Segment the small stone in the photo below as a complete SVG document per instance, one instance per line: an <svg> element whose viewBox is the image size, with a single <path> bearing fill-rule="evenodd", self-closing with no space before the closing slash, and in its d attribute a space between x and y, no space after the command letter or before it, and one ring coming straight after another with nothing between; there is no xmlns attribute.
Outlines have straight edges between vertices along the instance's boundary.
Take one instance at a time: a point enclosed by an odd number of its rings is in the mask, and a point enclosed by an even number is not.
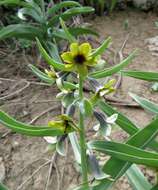
<svg viewBox="0 0 158 190"><path fill-rule="evenodd" d="M14 149L18 147L19 146L19 142L15 141L12 143L12 146Z"/></svg>

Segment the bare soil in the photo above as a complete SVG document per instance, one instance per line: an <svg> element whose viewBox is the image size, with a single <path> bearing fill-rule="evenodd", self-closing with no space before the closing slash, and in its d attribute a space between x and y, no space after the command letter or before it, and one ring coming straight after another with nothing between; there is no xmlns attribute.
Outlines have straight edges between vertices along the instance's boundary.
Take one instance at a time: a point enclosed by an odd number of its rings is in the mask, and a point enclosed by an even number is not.
<svg viewBox="0 0 158 190"><path fill-rule="evenodd" d="M33 75L29 70L27 66L28 63L34 63L39 61L34 56L16 51L12 52L9 48L0 48L0 55L3 57L0 61L0 78L6 78L11 80L0 80L0 108L21 121L29 122L39 115L45 110L52 109L38 118L34 123L37 124L45 124L56 115L60 114L60 104L55 98L55 94L57 94L57 89L54 87L48 87L41 84ZM3 170L4 175L0 178L4 178L4 183L12 190L24 190L28 189L33 190L44 190L46 184L50 163L45 163L52 158L52 152L43 138L32 138L13 133L12 133L7 129L0 125L0 171L1 175ZM158 30L154 24L158 19L156 15L152 13L148 13L128 11L129 12L120 12L114 13L110 16L98 17L88 20L100 34L99 43L108 36L112 36L113 42L111 49L113 54L119 51L124 41L128 35L128 40L123 51L124 58L135 48L139 48L139 54L132 63L127 67L130 69L136 69L150 71L158 71L158 64L157 57L152 55L144 41L145 39L156 36L158 34ZM52 170L52 174L48 190L61 189L65 190L78 183L80 177L75 168L73 159L73 155L70 148L68 150L68 156L65 158L58 155L55 158L55 163ZM127 77L123 77L121 85L114 96L117 100L122 101L132 102L132 100L128 94L128 92L132 92L147 98L158 104L158 98L157 93L150 91L151 83L138 80ZM117 109L126 115L140 127L145 127L151 120L154 116L140 108L122 106L116 105ZM131 190L126 178L124 176L113 188L113 190ZM120 141L125 140L128 136L119 129L113 131L112 137ZM150 181L154 183L155 177L152 171L143 167L143 171ZM14 95L12 92L15 92L25 86L26 83L23 79L35 82L35 80L39 84L30 83L30 85L21 92ZM113 58L109 59L105 53L105 59L109 60L109 64L114 64ZM128 26L125 30L125 24L128 20ZM58 182L62 177L62 181ZM98 44L94 43L95 47Z"/></svg>

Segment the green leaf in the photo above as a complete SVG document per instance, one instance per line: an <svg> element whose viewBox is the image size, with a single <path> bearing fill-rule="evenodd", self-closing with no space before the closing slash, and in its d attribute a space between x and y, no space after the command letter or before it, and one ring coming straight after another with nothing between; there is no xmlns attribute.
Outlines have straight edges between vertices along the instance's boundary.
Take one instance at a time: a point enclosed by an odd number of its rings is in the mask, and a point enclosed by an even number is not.
<svg viewBox="0 0 158 190"><path fill-rule="evenodd" d="M0 6L4 5L8 5L6 6L10 5L19 6L27 4L25 2L21 2L21 0L1 0L0 5Z"/></svg>
<svg viewBox="0 0 158 190"><path fill-rule="evenodd" d="M24 17L25 19L25 15L27 15L33 18L36 22L43 23L44 23L44 20L41 14L39 16L38 11L37 13L34 9L30 8L22 8L18 10L18 14L19 18L23 20Z"/></svg>
<svg viewBox="0 0 158 190"><path fill-rule="evenodd" d="M75 27L74 29L74 27L70 27L69 29L68 27L69 32L74 36L76 37L82 35L93 35L98 36L98 34L94 31L88 28ZM63 29L56 29L58 30L54 30L52 34L52 36L57 38L60 39L69 40Z"/></svg>
<svg viewBox="0 0 158 190"><path fill-rule="evenodd" d="M143 98L139 96L137 96L137 95L133 93L129 93L130 96L140 105L145 109L155 114L158 114L158 105L150 101L145 98Z"/></svg>
<svg viewBox="0 0 158 190"><path fill-rule="evenodd" d="M109 105L105 102L101 100L99 101L97 102L99 103L97 103L99 107L103 112L109 116L111 116L113 114L117 113L118 115L118 117L116 121L115 121L122 129L128 133L128 134L133 135L137 132L139 131L138 125L137 127L134 123L121 113L119 112L115 109L114 109ZM148 147L152 148L153 150L158 151L158 143L154 141L153 141L149 143Z"/></svg>
<svg viewBox="0 0 158 190"><path fill-rule="evenodd" d="M116 5L117 1L118 0L112 0L110 8L110 12L112 12Z"/></svg>
<svg viewBox="0 0 158 190"><path fill-rule="evenodd" d="M150 190L158 190L158 185L156 185Z"/></svg>
<svg viewBox="0 0 158 190"><path fill-rule="evenodd" d="M79 102L79 107L82 114L86 117L90 116L90 114L91 116L93 112L93 108L91 103L88 99L84 98L83 100Z"/></svg>
<svg viewBox="0 0 158 190"><path fill-rule="evenodd" d="M138 71L133 71L131 70L127 71L124 70L120 72L125 76L127 76L143 80L152 81L158 81L158 72L156 73L157 72L152 72Z"/></svg>
<svg viewBox="0 0 158 190"><path fill-rule="evenodd" d="M61 136L61 140L58 141L56 145L56 151L62 156L66 156L65 147L64 146L65 144L64 139L63 141Z"/></svg>
<svg viewBox="0 0 158 190"><path fill-rule="evenodd" d="M49 41L49 42L44 43L44 41L42 41L42 43L46 49L47 52L49 52L49 54L54 60L58 62L62 62L62 61L59 54L58 47L56 43L57 42L53 42L53 43Z"/></svg>
<svg viewBox="0 0 158 190"><path fill-rule="evenodd" d="M158 132L157 121L158 123L158 117L143 129L137 132L131 137L129 139L126 143L127 144L134 146L138 148L143 148L147 147L150 142L157 136ZM103 172L110 175L115 180L116 180L124 174L131 165L131 163L114 158L112 158L106 162L103 167ZM101 182L92 189L94 190L105 190L110 187L112 186L113 182L107 179L100 181Z"/></svg>
<svg viewBox="0 0 158 190"><path fill-rule="evenodd" d="M65 1L54 5L50 8L48 9L47 13L49 17L58 12L59 11L64 8L75 7L80 7L81 6L78 2L72 1Z"/></svg>
<svg viewBox="0 0 158 190"><path fill-rule="evenodd" d="M91 7L74 7L76 8L71 8L62 13L55 16L51 18L49 22L48 21L48 26L50 27L58 23L59 22L59 18L61 18L65 21L73 17L74 16L85 13L90 13L94 11L95 10Z"/></svg>
<svg viewBox="0 0 158 190"><path fill-rule="evenodd" d="M37 38L36 41L37 39L37 44L40 52L42 56L47 63L52 66L56 69L63 70L65 70L65 65L56 61L48 55L48 54L42 46L39 40Z"/></svg>
<svg viewBox="0 0 158 190"><path fill-rule="evenodd" d="M35 66L31 64L28 65L28 66L36 76L37 76L43 81L51 85L55 82L55 80L49 77L48 76L48 75L41 71Z"/></svg>
<svg viewBox="0 0 158 190"><path fill-rule="evenodd" d="M102 141L101 140L99 141L91 141L88 143L88 147L95 150L112 156L121 160L133 163L142 164L147 166L158 167L158 154L143 150L127 144L113 142L105 141L106 140Z"/></svg>
<svg viewBox="0 0 158 190"><path fill-rule="evenodd" d="M132 190L147 190L151 189L152 186L147 180L139 168L134 164L127 170L126 175L127 176L132 188L134 189Z"/></svg>
<svg viewBox="0 0 158 190"><path fill-rule="evenodd" d="M116 113L118 114L118 117L116 121L115 122L125 131L131 135L135 134L138 130L139 130L135 124L122 114L115 109L114 109L109 105L105 102L101 100L97 102L97 104L102 111L107 115L110 116Z"/></svg>
<svg viewBox="0 0 158 190"><path fill-rule="evenodd" d="M109 43L110 44L112 39L110 38L112 37L108 37L102 44L102 45L95 50L91 55L93 56L91 57L95 57L104 53L104 51L109 47Z"/></svg>
<svg viewBox="0 0 158 190"><path fill-rule="evenodd" d="M70 91L68 90L73 90L78 89L78 84L74 84L70 82L66 81L63 81L63 87L64 89Z"/></svg>
<svg viewBox="0 0 158 190"><path fill-rule="evenodd" d="M0 184L0 190L9 190L6 186L1 183Z"/></svg>
<svg viewBox="0 0 158 190"><path fill-rule="evenodd" d="M95 178L97 180L106 179L104 178L109 178L110 176L105 174L105 172L104 174L99 165L98 159L97 161L96 157L92 154L89 154L91 155L88 155L88 162L90 171Z"/></svg>
<svg viewBox="0 0 158 190"><path fill-rule="evenodd" d="M80 147L79 142L77 138L75 131L74 133L70 133L69 136L70 141L71 143L75 158L78 164L81 164L81 158Z"/></svg>
<svg viewBox="0 0 158 190"><path fill-rule="evenodd" d="M125 59L120 63L112 67L106 69L102 71L100 71L94 72L89 74L89 76L96 79L101 78L108 77L106 76L111 76L113 74L118 72L123 68L128 65L135 56L137 51L136 49L135 51L134 51Z"/></svg>
<svg viewBox="0 0 158 190"><path fill-rule="evenodd" d="M71 104L73 103L74 99L74 93L71 92L67 94L62 98L62 105L66 108Z"/></svg>
<svg viewBox="0 0 158 190"><path fill-rule="evenodd" d="M65 35L66 35L69 42L71 43L76 42L76 38L75 40L74 36L72 36L65 24L65 23L62 19L61 17L60 19L60 23L62 27L63 31L64 29Z"/></svg>
<svg viewBox="0 0 158 190"><path fill-rule="evenodd" d="M41 39L43 39L43 33L42 29L38 28L40 27L36 27L26 24L15 24L11 25L4 27L0 30L0 40L3 40L7 38L13 38L11 37L22 38L31 40L35 40L35 37L37 37Z"/></svg>
<svg viewBox="0 0 158 190"><path fill-rule="evenodd" d="M95 31L92 29L85 27L69 27L68 29L71 34L76 37L82 35L92 35L99 36L99 34Z"/></svg>
<svg viewBox="0 0 158 190"><path fill-rule="evenodd" d="M27 124L17 121L13 118L6 114L5 112L1 111L0 112L0 123L9 128L15 132L26 135L31 136L52 136L63 135L65 130L65 129L62 128L57 126L52 128L47 126L35 126Z"/></svg>

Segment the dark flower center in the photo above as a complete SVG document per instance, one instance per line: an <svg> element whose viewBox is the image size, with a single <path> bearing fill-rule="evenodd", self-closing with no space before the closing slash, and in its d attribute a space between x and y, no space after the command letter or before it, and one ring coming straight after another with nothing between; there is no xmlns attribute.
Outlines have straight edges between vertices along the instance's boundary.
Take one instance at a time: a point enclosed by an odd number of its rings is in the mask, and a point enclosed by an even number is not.
<svg viewBox="0 0 158 190"><path fill-rule="evenodd" d="M85 56L81 54L79 54L74 57L74 61L79 64L83 64L86 60Z"/></svg>

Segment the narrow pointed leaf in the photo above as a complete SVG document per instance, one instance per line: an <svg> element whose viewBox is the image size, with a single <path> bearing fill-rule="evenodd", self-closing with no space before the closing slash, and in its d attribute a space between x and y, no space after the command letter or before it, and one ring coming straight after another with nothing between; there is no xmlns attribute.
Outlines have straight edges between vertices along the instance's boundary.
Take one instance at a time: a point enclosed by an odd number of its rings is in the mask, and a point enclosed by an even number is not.
<svg viewBox="0 0 158 190"><path fill-rule="evenodd" d="M11 37L22 38L31 40L35 40L36 37L41 38L43 38L43 33L42 29L38 28L40 27L36 27L26 24L14 24L12 25L11 25L4 27L0 30L0 40L3 40L7 38L13 38Z"/></svg>
<svg viewBox="0 0 158 190"><path fill-rule="evenodd" d="M101 46L96 49L91 55L94 57L95 57L104 53L105 51L109 46L109 44L110 44L112 39L110 38L112 37L108 37L101 45Z"/></svg>
<svg viewBox="0 0 158 190"><path fill-rule="evenodd" d="M150 101L145 98L143 98L139 96L137 96L137 95L133 93L129 93L130 96L140 105L145 109L155 114L158 114L158 105L157 104Z"/></svg>
<svg viewBox="0 0 158 190"><path fill-rule="evenodd" d="M76 38L75 40L74 36L72 36L65 24L63 20L62 19L61 17L60 19L60 23L62 27L63 31L64 29L65 35L66 35L69 42L71 43L76 42Z"/></svg>
<svg viewBox="0 0 158 190"><path fill-rule="evenodd" d="M26 5L26 3L21 1L22 0L1 0L0 2L0 6L3 5L8 5L6 6L11 5L18 6L22 6Z"/></svg>
<svg viewBox="0 0 158 190"><path fill-rule="evenodd" d="M35 66L31 64L28 65L29 67L36 76L37 76L43 81L51 85L51 83L52 85L55 81L56 80L49 77L48 76L48 75L41 71Z"/></svg>
<svg viewBox="0 0 158 190"><path fill-rule="evenodd" d="M116 113L118 114L118 118L117 118L116 122L122 129L128 133L128 134L133 135L140 130L137 125L134 124L134 123L121 113L119 112L115 109L114 109L109 105L105 102L103 102L102 100L98 102L98 105L99 107L103 112L109 116L111 116L111 115ZM155 141L151 141L148 146L149 147L156 151L158 151L158 143Z"/></svg>
<svg viewBox="0 0 158 190"><path fill-rule="evenodd" d="M40 52L42 56L47 63L52 66L56 69L63 70L65 70L65 65L56 61L48 55L48 54L42 46L39 40L37 38L37 44Z"/></svg>
<svg viewBox="0 0 158 190"><path fill-rule="evenodd" d="M143 129L135 133L126 143L127 144L134 146L138 148L143 148L147 147L150 142L158 135L158 127L157 122L158 124L158 118L153 121L147 126ZM111 175L111 177L115 180L122 176L132 164L128 162L119 160L120 159L112 158L111 159L107 161L103 167L103 172L105 172L107 174ZM107 179L103 179L105 180L101 180L99 184L94 187L93 186L93 190L105 190L112 186L113 182Z"/></svg>
<svg viewBox="0 0 158 190"><path fill-rule="evenodd" d="M94 30L90 28L84 27L69 27L69 29L68 29L71 34L76 37L82 35L90 35L99 36L99 34Z"/></svg>
<svg viewBox="0 0 158 190"><path fill-rule="evenodd" d="M106 179L104 178L109 178L110 176L105 174L105 172L104 174L99 165L98 159L97 161L96 157L92 154L89 154L91 155L88 155L88 159L90 170L92 174L95 178L97 180Z"/></svg>
<svg viewBox="0 0 158 190"><path fill-rule="evenodd" d="M50 8L49 8L47 13L49 17L54 14L61 10L63 8L78 7L82 6L77 2L73 1L65 1L54 5Z"/></svg>
<svg viewBox="0 0 158 190"><path fill-rule="evenodd" d="M79 142L75 133L74 131L74 133L70 133L69 136L70 141L72 146L75 158L78 164L81 164L81 158L80 147Z"/></svg>
<svg viewBox="0 0 158 190"><path fill-rule="evenodd" d="M120 72L125 76L127 76L143 80L152 81L158 81L158 72L152 72L138 71L133 71L131 70L127 71L124 70Z"/></svg>
<svg viewBox="0 0 158 190"><path fill-rule="evenodd" d="M108 76L112 76L111 75L118 72L130 63L135 56L137 51L136 50L134 51L125 59L120 63L112 67L106 69L102 71L100 71L94 72L89 74L89 76L96 79L103 78Z"/></svg>
<svg viewBox="0 0 158 190"><path fill-rule="evenodd" d="M62 156L66 156L65 143L65 138L68 136L64 136L60 137L60 139L58 141L56 145L56 149L58 153Z"/></svg>
<svg viewBox="0 0 158 190"><path fill-rule="evenodd" d="M66 81L63 81L63 86L65 90L73 90L78 89L78 84L74 84L70 82Z"/></svg>
<svg viewBox="0 0 158 190"><path fill-rule="evenodd" d="M70 27L69 29L68 27L69 32L74 36L77 37L81 35L93 35L98 36L98 34L94 31L93 30L88 28L74 27ZM56 38L68 40L67 36L64 31L63 29L56 29L58 30L54 30L52 34L52 36L56 37Z"/></svg>
<svg viewBox="0 0 158 190"><path fill-rule="evenodd" d="M9 128L15 132L26 135L31 136L52 136L63 135L64 133L64 128L61 128L61 126L57 126L53 128L46 126L35 126L27 124L17 121L13 118L9 116L9 115L2 111L0 111L0 123Z"/></svg>
<svg viewBox="0 0 158 190"><path fill-rule="evenodd" d="M99 140L101 141L90 141L88 144L89 147L95 150L112 156L121 160L126 161L133 163L141 164L154 167L158 167L158 154L143 150L127 144L112 142L107 141L103 141Z"/></svg>
<svg viewBox="0 0 158 190"><path fill-rule="evenodd" d="M45 21L44 20L43 17L36 12L36 11L31 8L22 8L18 10L18 15L21 20L22 18L20 17L24 17L25 19L25 16L29 16L33 18L31 19L33 19L37 22L41 23Z"/></svg>
<svg viewBox="0 0 158 190"><path fill-rule="evenodd" d="M48 26L51 26L58 23L59 19L60 18L61 18L65 21L73 17L74 16L81 14L89 13L94 12L94 9L91 7L73 7L75 8L71 8L64 12L53 17L50 20L48 24Z"/></svg>
<svg viewBox="0 0 158 190"><path fill-rule="evenodd" d="M130 183L132 188L135 190L149 190L153 187L152 186L147 180L139 168L134 164L127 170L126 175L128 177L129 183Z"/></svg>

